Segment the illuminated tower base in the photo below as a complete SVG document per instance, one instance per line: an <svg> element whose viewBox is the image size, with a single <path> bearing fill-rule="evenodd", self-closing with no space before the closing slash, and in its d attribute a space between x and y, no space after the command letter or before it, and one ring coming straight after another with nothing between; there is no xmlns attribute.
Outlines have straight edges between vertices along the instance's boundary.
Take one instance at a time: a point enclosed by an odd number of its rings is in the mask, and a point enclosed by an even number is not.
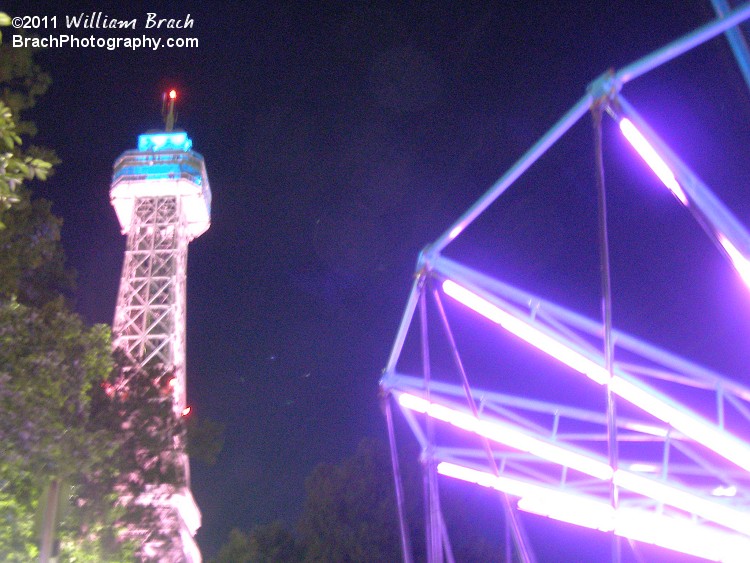
<svg viewBox="0 0 750 563"><path fill-rule="evenodd" d="M173 132L168 119L167 131L139 136L137 150L126 151L116 160L110 193L123 233L128 236L113 326L114 347L123 351L132 368L153 367L174 373L174 416L180 416L186 405L185 336L187 248L190 241L207 230L210 224L211 193L202 156L191 150L192 143L185 132ZM178 463L184 473L184 487L162 486L145 490L137 500L138 504L152 505L163 520L165 529L173 530L176 536L171 544L181 546L182 560L191 563L201 561L201 556L193 537L201 523L201 515L191 493L188 457L183 443L176 443ZM143 550L151 557L160 557L159 546L146 545Z"/></svg>

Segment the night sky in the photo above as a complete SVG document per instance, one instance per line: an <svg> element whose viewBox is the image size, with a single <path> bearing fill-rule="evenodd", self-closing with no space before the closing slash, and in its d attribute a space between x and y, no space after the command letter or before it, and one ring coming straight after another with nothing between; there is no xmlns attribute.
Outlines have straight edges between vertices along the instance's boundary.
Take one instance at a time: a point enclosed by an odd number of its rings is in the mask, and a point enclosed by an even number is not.
<svg viewBox="0 0 750 563"><path fill-rule="evenodd" d="M88 30L99 36L198 37L198 49L52 49L38 56L54 83L30 115L41 131L34 142L55 148L63 161L54 177L35 192L54 201L54 211L64 219L63 240L71 266L79 272L75 308L90 322L111 323L125 242L107 197L113 162L124 150L135 148L137 135L161 126L160 95L171 86L178 90L178 122L204 156L213 194L212 227L190 245L188 280L188 401L196 413L225 423L227 441L215 467L193 464L192 487L204 519L197 537L205 555L214 555L232 527L248 528L280 517L292 525L302 505L304 478L317 463L340 461L367 435L386 439L376 386L396 332L419 251L440 234L583 94L588 83L609 68L619 68L714 18L709 0L566 2L504 2L160 2L115 8L99 3L10 2L3 9L12 15L64 16L101 11L111 18L138 19L138 30ZM624 144L612 122L604 122L605 159L609 196L616 326L746 381L749 296L736 276L694 222ZM586 118L445 253L594 318L599 314L599 272L596 233L596 193L590 120ZM723 36L625 87L623 93L747 226L750 222L749 95ZM194 19L192 30L142 30L149 10L161 18Z"/></svg>

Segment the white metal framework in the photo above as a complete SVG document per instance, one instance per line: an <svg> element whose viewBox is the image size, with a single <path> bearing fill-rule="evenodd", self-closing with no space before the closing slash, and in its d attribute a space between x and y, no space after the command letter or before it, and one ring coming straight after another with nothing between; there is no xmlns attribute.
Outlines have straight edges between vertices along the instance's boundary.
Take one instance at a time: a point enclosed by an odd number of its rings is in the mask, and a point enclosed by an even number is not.
<svg viewBox="0 0 750 563"><path fill-rule="evenodd" d="M191 141L184 132L167 131L139 136L138 150L126 151L115 163L110 195L124 234L128 236L113 326L114 348L122 350L134 368L155 366L174 373L175 416L181 416L186 404L185 335L187 254L189 241L201 234L210 226L211 193L202 156L191 150ZM184 561L200 562L201 556L193 537L200 526L200 512L190 491L189 465L183 444L177 444L178 454L187 484L184 488L144 492L137 502L157 505L165 521L177 522Z"/></svg>
<svg viewBox="0 0 750 563"><path fill-rule="evenodd" d="M160 364L174 367L181 388L184 388L185 334L185 285L188 242L185 231L185 222L181 212L180 199L174 196L138 197L134 202L134 210L127 243L113 329L116 336L116 346L124 351L138 365ZM184 392L178 394L182 408L185 400Z"/></svg>
<svg viewBox="0 0 750 563"><path fill-rule="evenodd" d="M718 19L617 72L608 73L592 83L584 97L503 176L420 256L414 283L381 383L391 439L404 560L411 561L390 409L393 403L399 408L422 449L426 514L426 553L429 561L453 561L451 545L440 509L439 474L500 491L520 560L535 560L517 511L526 511L714 561L743 561L750 550L750 387L612 327L603 173L599 175L603 305L601 322L590 319L445 257L441 252L588 111L597 119L608 113L634 147L681 204L687 208L746 283L750 286L750 234L696 174L655 134L620 93L625 83L725 32L746 79L750 55L737 25L750 17L750 3L730 12L725 2L714 1ZM565 389L554 402L471 387L470 378L487 379L486 374L471 372L455 336L460 331L490 332L507 343L525 347L538 357L556 360L543 374ZM400 362L408 335L413 333L421 348L421 373L401 369ZM428 334L428 310L436 318L445 353L442 364L436 364L429 344L439 337ZM576 393L600 396L601 409L582 407ZM620 558L617 540L613 541L613 560ZM479 315L472 321L466 320L468 314Z"/></svg>

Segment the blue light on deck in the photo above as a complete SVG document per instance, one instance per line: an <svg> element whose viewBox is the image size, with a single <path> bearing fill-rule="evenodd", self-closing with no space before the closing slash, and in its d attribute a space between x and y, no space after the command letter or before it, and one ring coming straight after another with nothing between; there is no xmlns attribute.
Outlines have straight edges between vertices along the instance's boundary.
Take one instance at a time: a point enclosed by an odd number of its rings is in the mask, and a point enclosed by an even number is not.
<svg viewBox="0 0 750 563"><path fill-rule="evenodd" d="M166 132L152 133L139 135L138 140L138 151L187 151L191 149L192 145L192 140L188 137L187 132Z"/></svg>

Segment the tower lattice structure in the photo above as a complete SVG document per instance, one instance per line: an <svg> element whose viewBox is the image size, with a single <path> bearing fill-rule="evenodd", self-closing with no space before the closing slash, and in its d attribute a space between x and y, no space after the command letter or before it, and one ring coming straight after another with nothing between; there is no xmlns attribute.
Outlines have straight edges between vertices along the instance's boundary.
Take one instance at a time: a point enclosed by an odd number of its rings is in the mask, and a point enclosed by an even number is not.
<svg viewBox="0 0 750 563"><path fill-rule="evenodd" d="M170 94L170 110L165 131L139 135L137 149L126 151L115 162L110 197L127 241L113 325L114 347L124 353L129 370L152 368L173 374L174 416L180 417L186 406L186 279L188 243L210 227L211 194L203 157L191 149L192 141L184 131L172 131L174 94ZM135 502L152 506L173 536L171 558L179 551L183 560L191 563L201 561L201 555L193 537L200 526L201 516L190 490L189 465L184 443L175 436L175 450L184 486L148 486ZM159 547L146 545L144 551L159 559Z"/></svg>

